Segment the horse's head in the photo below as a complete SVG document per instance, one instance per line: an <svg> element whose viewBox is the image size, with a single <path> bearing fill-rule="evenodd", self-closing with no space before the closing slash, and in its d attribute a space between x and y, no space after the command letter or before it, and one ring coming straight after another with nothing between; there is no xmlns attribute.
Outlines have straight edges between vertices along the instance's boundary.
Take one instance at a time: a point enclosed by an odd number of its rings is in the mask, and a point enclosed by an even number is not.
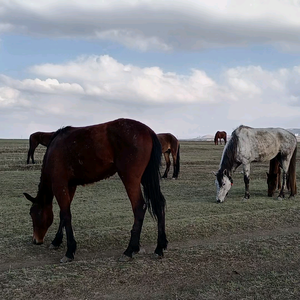
<svg viewBox="0 0 300 300"><path fill-rule="evenodd" d="M216 176L215 185L216 183L217 192L216 199L218 203L224 202L225 199L233 183L233 181L227 170L226 169L223 171L219 170L215 175Z"/></svg>
<svg viewBox="0 0 300 300"><path fill-rule="evenodd" d="M34 244L41 244L44 242L44 238L47 232L53 221L53 217L52 202L49 204L45 204L42 202L37 200L37 198L33 198L33 197L26 193L24 193L25 197L30 201L32 202L32 205L30 209L30 214L32 219L33 225L33 240L32 240Z"/></svg>
<svg viewBox="0 0 300 300"><path fill-rule="evenodd" d="M277 174L266 173L267 175L268 194L269 197L272 197L274 194L276 190L277 184Z"/></svg>

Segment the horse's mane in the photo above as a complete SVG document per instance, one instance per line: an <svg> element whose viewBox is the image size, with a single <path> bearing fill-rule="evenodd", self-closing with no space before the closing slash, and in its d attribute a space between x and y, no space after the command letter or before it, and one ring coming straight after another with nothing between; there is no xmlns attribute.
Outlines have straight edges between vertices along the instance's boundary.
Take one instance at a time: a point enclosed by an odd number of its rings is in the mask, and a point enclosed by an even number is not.
<svg viewBox="0 0 300 300"><path fill-rule="evenodd" d="M42 176L45 165L45 163L48 153L49 148L54 139L59 135L64 134L69 131L72 127L71 126L67 126L59 129L53 134L47 147L46 151L44 155L43 160L41 171L40 182L38 186L38 195L42 192ZM38 198L38 196L36 197Z"/></svg>
<svg viewBox="0 0 300 300"><path fill-rule="evenodd" d="M69 131L72 127L70 126L65 126L67 127L63 127L59 129L55 132L54 133L51 138L47 148L49 147L52 142L58 135L63 134Z"/></svg>
<svg viewBox="0 0 300 300"><path fill-rule="evenodd" d="M239 127L232 132L231 138L225 147L222 157L221 163L220 166L220 170L222 171L226 169L227 170L230 172L232 169L232 167L236 161L237 152L238 136L236 131L240 128L241 127Z"/></svg>

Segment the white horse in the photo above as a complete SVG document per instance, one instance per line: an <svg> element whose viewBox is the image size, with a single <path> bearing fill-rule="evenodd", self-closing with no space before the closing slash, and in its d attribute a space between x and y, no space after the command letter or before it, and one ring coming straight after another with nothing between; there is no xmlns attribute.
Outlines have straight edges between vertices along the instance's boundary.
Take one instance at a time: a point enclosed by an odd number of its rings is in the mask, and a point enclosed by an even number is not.
<svg viewBox="0 0 300 300"><path fill-rule="evenodd" d="M290 182L290 197L295 195L297 193L296 182L296 163L297 141L295 135L285 129L279 128L253 128L241 125L232 133L231 138L224 148L218 172L216 174L216 180L217 194L216 198L217 202L223 202L229 191L233 183L232 174L241 164L243 167L245 190L245 194L244 199L249 199L250 195L249 191L250 171L250 162L269 161L275 157L278 159L283 170L283 175L282 186L278 198L284 198L284 190L286 187L286 179L288 174Z"/></svg>

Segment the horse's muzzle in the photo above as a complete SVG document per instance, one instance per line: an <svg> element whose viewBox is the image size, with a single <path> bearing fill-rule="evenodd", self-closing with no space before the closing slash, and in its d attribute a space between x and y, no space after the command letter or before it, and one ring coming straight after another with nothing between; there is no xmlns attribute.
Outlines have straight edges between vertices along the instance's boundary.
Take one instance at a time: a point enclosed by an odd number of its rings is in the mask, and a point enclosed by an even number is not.
<svg viewBox="0 0 300 300"><path fill-rule="evenodd" d="M36 245L40 245L43 244L43 241L37 241L34 237L32 240L32 243Z"/></svg>

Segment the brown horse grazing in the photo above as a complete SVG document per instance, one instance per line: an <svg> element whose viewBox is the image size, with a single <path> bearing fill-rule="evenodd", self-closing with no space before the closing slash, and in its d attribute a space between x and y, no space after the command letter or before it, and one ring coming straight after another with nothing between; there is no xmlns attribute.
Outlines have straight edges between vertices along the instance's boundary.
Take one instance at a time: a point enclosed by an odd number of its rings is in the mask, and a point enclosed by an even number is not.
<svg viewBox="0 0 300 300"><path fill-rule="evenodd" d="M222 144L222 140L223 138L225 145L227 142L227 133L224 131L217 131L215 135L214 140L215 145L218 145L218 141L220 141L220 144Z"/></svg>
<svg viewBox="0 0 300 300"><path fill-rule="evenodd" d="M172 154L173 162L173 174L172 178L177 179L180 169L180 146L179 142L175 136L170 133L159 133L161 134L157 134L157 135L162 147L162 152L164 155L166 163L166 169L162 178L167 178L168 172L169 172L171 163L170 158L170 154Z"/></svg>
<svg viewBox="0 0 300 300"><path fill-rule="evenodd" d="M281 188L281 167L280 163L276 157L270 161L269 172L265 173L267 174L268 196L271 197L272 197L277 189L280 190ZM287 189L290 190L290 182L288 174L287 175Z"/></svg>
<svg viewBox="0 0 300 300"><path fill-rule="evenodd" d="M269 168L269 172L270 173L266 172L267 176L268 194L269 197L272 197L277 189L280 190L281 188L281 178L280 180L281 175L280 164L277 158L276 157L272 159L271 158Z"/></svg>
<svg viewBox="0 0 300 300"><path fill-rule="evenodd" d="M38 145L40 144L47 147L49 143L54 132L34 132L36 133L32 133L29 138L29 148L27 160L27 164L29 164L31 157L33 165L35 163L34 158L34 152Z"/></svg>
<svg viewBox="0 0 300 300"><path fill-rule="evenodd" d="M163 249L167 248L167 241L165 231L165 200L160 188L160 178L159 169L161 161L161 145L154 131L140 122L128 119L119 119L106 123L84 127L66 127L58 130L53 136L46 151L43 162L40 181L36 198L24 193L25 197L32 202L30 212L33 223L33 243L42 244L47 231L53 221L53 213L52 206L54 195L60 208L60 222L58 230L50 248L58 248L62 242L63 236L63 228L65 227L67 239L67 251L61 262L73 261L76 248L76 242L74 238L71 221L71 212L70 207L77 185L84 185L105 179L117 173L121 179L124 185L131 203L134 216L134 221L128 246L121 259L131 258L133 254L138 252L140 248L140 235L145 214L147 207L158 224L158 235L155 253L158 257L163 257ZM141 189L142 183L144 191L144 198Z"/></svg>

